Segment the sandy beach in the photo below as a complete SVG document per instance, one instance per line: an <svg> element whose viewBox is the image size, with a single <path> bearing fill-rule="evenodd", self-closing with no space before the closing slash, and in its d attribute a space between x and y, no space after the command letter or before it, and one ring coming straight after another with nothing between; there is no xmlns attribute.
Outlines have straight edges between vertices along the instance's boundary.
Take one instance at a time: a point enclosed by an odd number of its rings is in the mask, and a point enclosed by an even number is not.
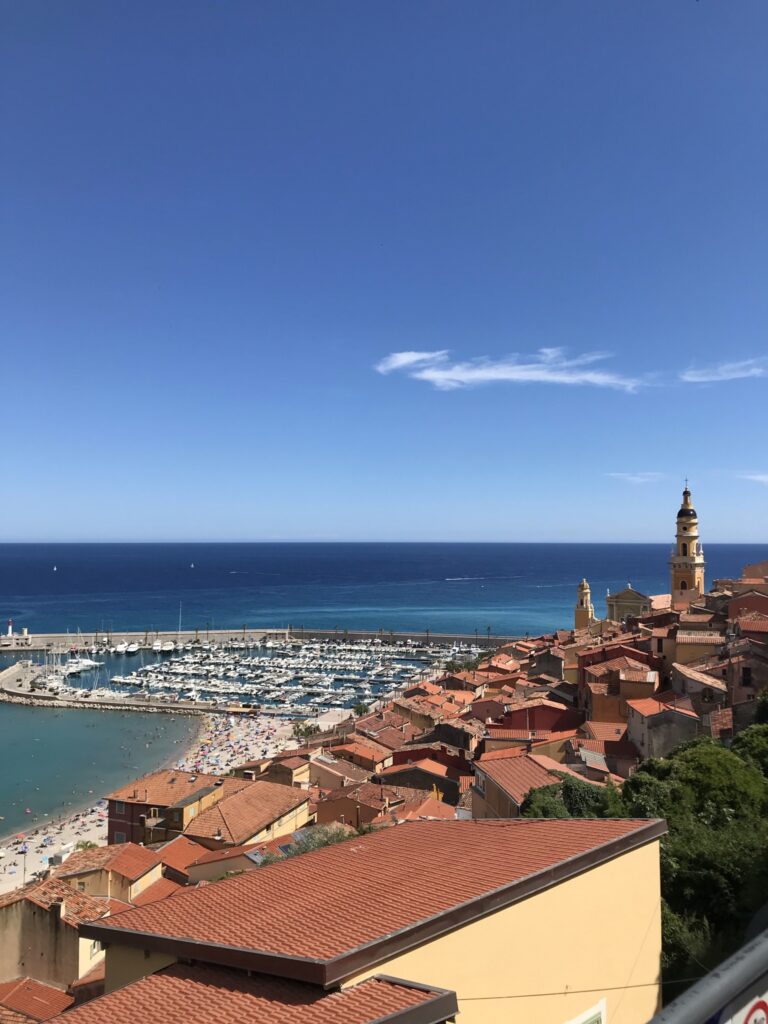
<svg viewBox="0 0 768 1024"><path fill-rule="evenodd" d="M225 774L239 763L271 755L284 747L292 732L292 724L274 718L255 716L232 717L213 715L200 717L200 727L194 740L183 756L168 763L168 767L213 774ZM107 800L99 799L63 818L37 824L34 828L0 840L0 894L7 892L33 879L37 873L47 870L49 857L60 852L70 852L78 842L86 841L104 845L107 838Z"/></svg>

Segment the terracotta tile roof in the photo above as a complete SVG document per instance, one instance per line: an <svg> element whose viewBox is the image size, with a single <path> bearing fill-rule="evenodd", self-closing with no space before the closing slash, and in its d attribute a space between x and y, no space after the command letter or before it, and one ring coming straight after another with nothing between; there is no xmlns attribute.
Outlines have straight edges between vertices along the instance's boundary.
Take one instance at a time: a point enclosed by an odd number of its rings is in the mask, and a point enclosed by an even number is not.
<svg viewBox="0 0 768 1024"><path fill-rule="evenodd" d="M742 632L753 632L768 633L768 616L756 613L740 616L736 621Z"/></svg>
<svg viewBox="0 0 768 1024"><path fill-rule="evenodd" d="M406 801L380 814L372 820L372 825L389 825L411 820L430 819L455 819L455 808L431 796L427 796L423 798Z"/></svg>
<svg viewBox="0 0 768 1024"><path fill-rule="evenodd" d="M300 769L309 766L309 759L304 757L296 756L291 756L291 757L280 759L278 763L282 767L286 767L292 770Z"/></svg>
<svg viewBox="0 0 768 1024"><path fill-rule="evenodd" d="M64 878L99 870L109 870L130 881L135 881L161 862L161 857L151 850L134 843L123 843L83 850L76 850L53 872L53 876Z"/></svg>
<svg viewBox="0 0 768 1024"><path fill-rule="evenodd" d="M598 663L586 666L585 670L586 674L596 678L602 677L604 675L622 671L633 670L648 671L648 666L636 659L622 655L618 657Z"/></svg>
<svg viewBox="0 0 768 1024"><path fill-rule="evenodd" d="M223 968L175 965L102 997L86 1003L55 1019L63 1024L134 1024L137 1020L150 1024L241 1024L371 1024L375 1021L409 1019L407 1010L445 1001L447 1018L456 1012L455 995L446 997L442 990L374 978L343 990L329 993L317 987L267 976L251 976ZM434 1019L446 1019L439 1014Z"/></svg>
<svg viewBox="0 0 768 1024"><path fill-rule="evenodd" d="M309 801L307 792L288 786L258 780L246 784L243 788L223 798L192 819L185 831L185 835L215 839L219 838L227 844L241 844L293 809Z"/></svg>
<svg viewBox="0 0 768 1024"><path fill-rule="evenodd" d="M709 717L709 721L710 733L713 738L721 739L730 737L733 733L733 708L724 708L712 712Z"/></svg>
<svg viewBox="0 0 768 1024"><path fill-rule="evenodd" d="M679 663L673 663L672 668L678 675L684 676L687 680L695 682L703 686L725 693L727 692L727 685L723 680L715 677L692 666Z"/></svg>
<svg viewBox="0 0 768 1024"><path fill-rule="evenodd" d="M198 791L214 785L220 780L218 776L166 770L148 774L108 794L107 799L122 801L128 803L138 803L161 807L168 807Z"/></svg>
<svg viewBox="0 0 768 1024"><path fill-rule="evenodd" d="M718 646L725 643L725 639L723 635L716 632L699 630L688 632L678 630L676 637L676 643L679 645L695 645Z"/></svg>
<svg viewBox="0 0 768 1024"><path fill-rule="evenodd" d="M627 728L626 723L605 722L593 720L583 723L581 728L590 736L594 739L607 741L608 740L619 740L626 734Z"/></svg>
<svg viewBox="0 0 768 1024"><path fill-rule="evenodd" d="M10 905L20 900L27 900L48 911L56 904L64 902L63 922L76 928L80 923L103 917L110 909L107 901L77 891L68 883L58 878L50 878L41 882L33 882L0 896L0 908Z"/></svg>
<svg viewBox="0 0 768 1024"><path fill-rule="evenodd" d="M521 756L482 762L478 765L477 774L484 775L493 782L519 806L531 790L558 783L560 779L550 771L540 765L528 753Z"/></svg>
<svg viewBox="0 0 768 1024"><path fill-rule="evenodd" d="M409 787L366 782L333 790L326 794L325 800L334 800L346 797L366 806L383 810L391 804L399 804L409 800L416 800L425 798L430 795L428 791Z"/></svg>
<svg viewBox="0 0 768 1024"><path fill-rule="evenodd" d="M413 769L417 769L429 774L445 778L457 778L459 774L457 770L444 765L430 758L424 758L410 763L400 764L396 764L384 769L379 773L379 777L387 777L396 775Z"/></svg>
<svg viewBox="0 0 768 1024"><path fill-rule="evenodd" d="M639 699L626 701L627 705L643 717L652 717L659 714L670 712L678 713L690 717L698 719L699 717L696 712L683 707L665 703L653 697Z"/></svg>
<svg viewBox="0 0 768 1024"><path fill-rule="evenodd" d="M102 958L98 963L82 976L74 981L70 985L70 989L75 989L92 985L97 982L102 982L105 980L106 968L106 959Z"/></svg>
<svg viewBox="0 0 768 1024"><path fill-rule="evenodd" d="M569 742L575 751L583 749L609 757L614 757L624 759L640 759L640 753L632 742L625 738L618 740L605 740L572 738Z"/></svg>
<svg viewBox="0 0 768 1024"><path fill-rule="evenodd" d="M25 1015L36 1021L45 1021L57 1014L61 1013L73 1004L73 998L66 993L54 987L29 978L23 977L0 984L0 1006Z"/></svg>
<svg viewBox="0 0 768 1024"><path fill-rule="evenodd" d="M164 865L184 875L188 866L200 856L201 846L184 835L180 835L172 840L155 849Z"/></svg>
<svg viewBox="0 0 768 1024"><path fill-rule="evenodd" d="M356 756L375 763L385 760L391 756L391 750L375 741L366 738L364 742L353 739L346 743L329 748L332 755L342 759L346 756Z"/></svg>
<svg viewBox="0 0 768 1024"><path fill-rule="evenodd" d="M423 731L409 723L404 728L386 727L382 728L377 731L371 731L370 738L374 739L377 743L389 750L395 750L399 749L404 745L421 734ZM368 739L368 733L358 727L358 733Z"/></svg>
<svg viewBox="0 0 768 1024"><path fill-rule="evenodd" d="M250 843L248 844L229 847L218 850L206 851L200 854L196 861L194 862L195 866L238 858L252 851L257 850L264 846L264 843ZM202 849L198 846L198 850Z"/></svg>
<svg viewBox="0 0 768 1024"><path fill-rule="evenodd" d="M133 899L134 906L139 907L145 906L167 898L182 890L185 887L167 878L162 877L147 887L143 892Z"/></svg>
<svg viewBox="0 0 768 1024"><path fill-rule="evenodd" d="M83 935L120 944L119 932L135 933L142 948L153 949L153 936L172 937L179 956L198 943L210 944L205 957L216 956L223 964L231 954L224 948L237 949L238 963L244 968L261 962L263 955L274 955L268 970L275 975L310 978L325 984L344 976L344 955L365 945L367 956L374 956L377 943L405 930L409 942L414 942L420 926L428 925L434 935L434 917L511 886L509 899L520 893L519 882L544 872L550 883L587 868L598 848L602 859L608 859L634 844L647 842L661 834L663 823L629 819L515 819L466 821L419 821L381 830L177 895L163 903L131 911L85 928ZM307 927L307 893L311 894L312 927ZM351 906L365 906L366 914L350 914Z"/></svg>

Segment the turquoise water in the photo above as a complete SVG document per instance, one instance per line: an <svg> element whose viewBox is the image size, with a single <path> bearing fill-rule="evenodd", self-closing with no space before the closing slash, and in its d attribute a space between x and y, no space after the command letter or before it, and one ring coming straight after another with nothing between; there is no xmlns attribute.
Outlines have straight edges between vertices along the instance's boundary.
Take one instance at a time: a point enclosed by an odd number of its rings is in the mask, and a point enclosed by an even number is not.
<svg viewBox="0 0 768 1024"><path fill-rule="evenodd" d="M45 823L95 801L126 781L178 758L195 734L200 720L181 716L41 708L0 704L0 817L0 837Z"/></svg>

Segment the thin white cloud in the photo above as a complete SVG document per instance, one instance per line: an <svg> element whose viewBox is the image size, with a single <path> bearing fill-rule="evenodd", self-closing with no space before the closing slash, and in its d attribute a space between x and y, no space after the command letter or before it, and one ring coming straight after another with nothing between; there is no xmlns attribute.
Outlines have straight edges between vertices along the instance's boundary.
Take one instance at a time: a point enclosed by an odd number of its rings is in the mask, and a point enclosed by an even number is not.
<svg viewBox="0 0 768 1024"><path fill-rule="evenodd" d="M448 350L439 350L441 351L425 352L408 351L393 353L381 360L375 368L380 374L387 374L396 370L428 365L444 360L448 354Z"/></svg>
<svg viewBox="0 0 768 1024"><path fill-rule="evenodd" d="M392 353L375 366L379 373L387 373L397 369L404 370L412 378L430 383L439 390L451 390L491 383L537 383L590 386L616 389L631 392L641 386L643 381L599 368L594 365L609 357L608 353L594 352L568 358L562 348L542 348L534 355L523 357L516 355L497 360L478 358L462 362L450 362L447 351Z"/></svg>
<svg viewBox="0 0 768 1024"><path fill-rule="evenodd" d="M646 484L656 482L664 478L664 474L657 472L650 472L640 471L638 472L611 472L606 475L612 478L635 485Z"/></svg>
<svg viewBox="0 0 768 1024"><path fill-rule="evenodd" d="M746 480L762 484L768 486L768 473L748 473L746 474L740 474L740 478Z"/></svg>
<svg viewBox="0 0 768 1024"><path fill-rule="evenodd" d="M721 364L699 369L691 368L680 373L680 380L691 383L706 383L726 381L748 378L762 377L766 375L766 360L762 358L753 358L740 361Z"/></svg>

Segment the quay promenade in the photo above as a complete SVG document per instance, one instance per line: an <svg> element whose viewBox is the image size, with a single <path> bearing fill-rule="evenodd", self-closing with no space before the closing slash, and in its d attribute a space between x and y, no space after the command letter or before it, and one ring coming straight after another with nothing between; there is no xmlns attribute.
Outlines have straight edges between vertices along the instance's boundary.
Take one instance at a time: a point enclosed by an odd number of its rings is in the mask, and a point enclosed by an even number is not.
<svg viewBox="0 0 768 1024"><path fill-rule="evenodd" d="M100 647L110 648L122 643L130 644L135 643L142 649L152 648L153 643L171 641L179 645L211 643L221 644L244 643L257 644L267 640L292 640L298 642L311 639L345 641L373 640L383 643L402 643L408 641L419 644L451 645L456 644L475 645L482 648L495 647L520 638L515 636L485 633L453 634L435 633L429 630L417 632L367 631L337 629L317 629L301 626L271 628L164 631L59 632L55 633L0 635L0 653L62 652Z"/></svg>

